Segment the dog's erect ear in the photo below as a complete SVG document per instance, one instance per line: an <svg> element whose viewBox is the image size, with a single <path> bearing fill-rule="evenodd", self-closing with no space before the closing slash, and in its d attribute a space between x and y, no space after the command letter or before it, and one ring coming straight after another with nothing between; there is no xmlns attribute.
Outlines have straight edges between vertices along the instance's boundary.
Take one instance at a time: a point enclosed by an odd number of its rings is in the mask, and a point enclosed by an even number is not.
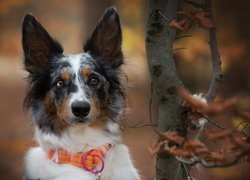
<svg viewBox="0 0 250 180"><path fill-rule="evenodd" d="M115 68L119 66L123 63L123 57L121 48L122 40L122 36L119 17L118 13L117 13L115 8L111 7L111 8L106 9L103 16L99 21L96 26L91 36L87 41L87 42L84 47L84 51L97 56L101 58L98 58L101 64L109 65L110 66L114 68Z"/></svg>
<svg viewBox="0 0 250 180"><path fill-rule="evenodd" d="M29 14L27 14L24 19L22 29L22 42L25 61L24 59L25 68L28 72L33 73L48 69L49 57L56 54L61 54L63 53L63 49L59 43L51 37L48 33L43 27L36 19L36 18Z"/></svg>

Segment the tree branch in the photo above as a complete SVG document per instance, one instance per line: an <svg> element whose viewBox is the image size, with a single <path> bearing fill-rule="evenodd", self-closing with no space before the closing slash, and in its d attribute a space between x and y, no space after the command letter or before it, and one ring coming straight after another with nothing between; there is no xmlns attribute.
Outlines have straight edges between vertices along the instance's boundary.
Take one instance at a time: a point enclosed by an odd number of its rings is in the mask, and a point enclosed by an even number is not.
<svg viewBox="0 0 250 180"><path fill-rule="evenodd" d="M219 86L221 83L223 79L223 76L221 70L221 64L220 55L218 49L217 43L216 30L213 13L212 8L212 0L205 0L205 3L203 7L203 10L209 14L212 24L213 22L214 27L209 29L209 44L212 57L212 62L213 70L211 83L208 91L207 100L208 103L213 101L214 100L218 90Z"/></svg>
<svg viewBox="0 0 250 180"><path fill-rule="evenodd" d="M193 35L184 35L182 36L176 37L175 40L178 40L184 38L193 37Z"/></svg>
<svg viewBox="0 0 250 180"><path fill-rule="evenodd" d="M203 165L202 166L207 168L224 167L229 167L236 164L243 158L250 153L250 149L245 149L244 151L240 152L236 155L234 155L229 161L225 163L213 162L208 162L201 158L197 157L190 159L185 159L181 157L176 157L176 159L184 164L191 166L192 166L199 163Z"/></svg>

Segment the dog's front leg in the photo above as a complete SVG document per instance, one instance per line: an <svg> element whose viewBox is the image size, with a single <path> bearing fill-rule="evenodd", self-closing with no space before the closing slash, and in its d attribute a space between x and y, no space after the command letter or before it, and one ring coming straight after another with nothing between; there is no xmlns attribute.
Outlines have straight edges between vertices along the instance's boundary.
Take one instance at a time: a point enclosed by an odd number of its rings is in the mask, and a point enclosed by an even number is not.
<svg viewBox="0 0 250 180"><path fill-rule="evenodd" d="M105 170L101 176L101 179L106 180L118 180L116 179L123 180L140 180L140 178L137 171L134 166L131 160L128 149L125 145L121 144L117 145L115 145L109 152L107 155L106 160Z"/></svg>
<svg viewBox="0 0 250 180"><path fill-rule="evenodd" d="M140 178L135 168L130 166L123 166L125 167L117 168L117 171L114 171L112 176L112 180L118 180L116 179L123 180L140 180Z"/></svg>

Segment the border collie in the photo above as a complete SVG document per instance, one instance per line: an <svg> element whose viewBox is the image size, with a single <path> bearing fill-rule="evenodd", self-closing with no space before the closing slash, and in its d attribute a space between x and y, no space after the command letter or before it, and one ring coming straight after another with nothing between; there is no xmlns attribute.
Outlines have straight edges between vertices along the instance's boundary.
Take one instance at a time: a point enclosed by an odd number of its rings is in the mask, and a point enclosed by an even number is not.
<svg viewBox="0 0 250 180"><path fill-rule="evenodd" d="M24 103L24 105L31 117L35 128L35 137L39 144L39 147L32 148L27 152L25 160L25 170L24 179L54 179L58 180L67 179L75 179L92 180L96 179L107 180L139 180L140 178L132 163L127 147L121 141L119 124L124 114L125 106L125 97L122 76L121 66L124 61L121 47L122 37L119 16L113 7L106 9L102 17L97 24L92 34L84 45L82 53L73 55L63 54L63 48L56 40L52 38L35 17L29 14L25 16L22 28L22 42L24 54L24 62L25 70L29 73L28 78L29 88Z"/></svg>

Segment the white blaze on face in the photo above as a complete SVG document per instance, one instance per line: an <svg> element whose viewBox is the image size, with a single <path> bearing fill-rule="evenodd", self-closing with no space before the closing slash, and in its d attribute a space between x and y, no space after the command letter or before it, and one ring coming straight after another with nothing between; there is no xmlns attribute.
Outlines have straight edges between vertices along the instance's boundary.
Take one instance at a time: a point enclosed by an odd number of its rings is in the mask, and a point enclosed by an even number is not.
<svg viewBox="0 0 250 180"><path fill-rule="evenodd" d="M74 83L77 87L77 91L73 93L72 94L69 102L71 107L71 104L76 101L83 101L88 102L88 100L84 91L83 90L80 80L81 79L80 74L81 63L81 59L83 55L84 54L79 54L75 55L69 55L67 59L71 66L72 72L74 76L75 74L75 78L72 83Z"/></svg>

